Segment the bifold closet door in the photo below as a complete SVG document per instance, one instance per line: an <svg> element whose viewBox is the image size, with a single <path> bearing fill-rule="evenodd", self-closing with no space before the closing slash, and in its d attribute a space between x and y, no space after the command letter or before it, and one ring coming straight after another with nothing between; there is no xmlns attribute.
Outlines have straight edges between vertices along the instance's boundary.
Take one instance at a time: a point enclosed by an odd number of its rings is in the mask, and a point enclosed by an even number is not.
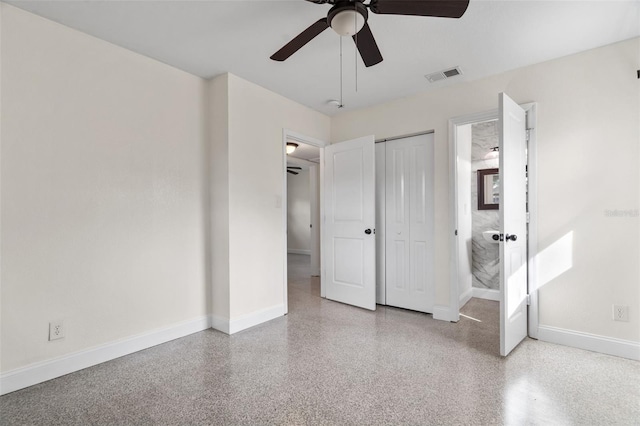
<svg viewBox="0 0 640 426"><path fill-rule="evenodd" d="M386 305L394 306L424 312L433 312L434 285L433 196L433 133L386 142L386 265Z"/></svg>

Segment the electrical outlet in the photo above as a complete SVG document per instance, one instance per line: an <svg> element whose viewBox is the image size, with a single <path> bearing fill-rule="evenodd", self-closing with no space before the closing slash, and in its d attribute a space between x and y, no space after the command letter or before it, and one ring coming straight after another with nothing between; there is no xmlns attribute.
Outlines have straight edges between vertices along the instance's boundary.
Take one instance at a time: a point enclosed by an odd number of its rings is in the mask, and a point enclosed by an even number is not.
<svg viewBox="0 0 640 426"><path fill-rule="evenodd" d="M613 320L615 321L619 321L628 322L629 320L629 308L628 306L618 305L613 305Z"/></svg>
<svg viewBox="0 0 640 426"><path fill-rule="evenodd" d="M53 321L49 323L49 341L60 339L65 337L65 335L64 324L62 320L56 320L58 321Z"/></svg>

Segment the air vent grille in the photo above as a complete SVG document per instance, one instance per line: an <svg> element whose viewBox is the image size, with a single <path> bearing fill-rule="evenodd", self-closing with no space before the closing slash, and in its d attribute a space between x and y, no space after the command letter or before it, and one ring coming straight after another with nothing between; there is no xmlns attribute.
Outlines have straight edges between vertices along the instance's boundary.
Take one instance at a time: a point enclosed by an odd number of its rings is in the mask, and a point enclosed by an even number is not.
<svg viewBox="0 0 640 426"><path fill-rule="evenodd" d="M432 73L425 76L429 82L433 83L442 80L454 77L462 74L461 68L457 67L449 69Z"/></svg>
<svg viewBox="0 0 640 426"><path fill-rule="evenodd" d="M450 78L461 74L460 70L458 68L454 68L452 69L443 71L443 74L448 78Z"/></svg>

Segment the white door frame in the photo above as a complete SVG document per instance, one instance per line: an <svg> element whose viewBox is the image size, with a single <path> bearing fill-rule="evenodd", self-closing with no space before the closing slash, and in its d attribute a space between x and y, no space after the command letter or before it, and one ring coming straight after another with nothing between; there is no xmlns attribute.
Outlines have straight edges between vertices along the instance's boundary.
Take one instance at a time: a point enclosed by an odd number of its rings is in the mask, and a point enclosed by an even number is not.
<svg viewBox="0 0 640 426"><path fill-rule="evenodd" d="M528 265L528 292L530 296L530 305L528 311L528 337L537 338L539 321L538 310L538 298L537 265L536 258L538 241L537 214L537 147L536 143L537 103L527 103L519 105L527 112L528 145L527 150L528 182L528 207L529 215L527 261ZM450 296L449 304L450 321L459 321L459 313L458 252L458 238L456 234L458 227L458 176L457 163L458 151L457 128L459 126L498 119L498 109L456 117L449 120L449 141L450 201Z"/></svg>
<svg viewBox="0 0 640 426"><path fill-rule="evenodd" d="M324 170L323 169L323 162L324 148L328 143L296 132L283 127L282 153L283 157L282 175L283 177L283 199L282 203L283 225L284 232L283 255L284 262L283 269L283 295L284 313L288 315L288 265L287 218L287 160L286 145L287 141L293 141L318 147L320 152L320 162L319 166L320 178L319 208L322 213L322 203L323 191L322 186ZM321 263L321 271L324 269L323 264L324 260L321 251L320 255ZM322 240L322 218L319 223L320 229L320 235Z"/></svg>

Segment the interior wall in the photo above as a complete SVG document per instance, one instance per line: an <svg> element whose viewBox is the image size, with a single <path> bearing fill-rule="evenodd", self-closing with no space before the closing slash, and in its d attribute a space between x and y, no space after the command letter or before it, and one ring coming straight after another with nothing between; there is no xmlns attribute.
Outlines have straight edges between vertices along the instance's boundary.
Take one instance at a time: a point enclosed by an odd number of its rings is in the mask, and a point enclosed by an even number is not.
<svg viewBox="0 0 640 426"><path fill-rule="evenodd" d="M1 367L2 372L207 315L209 298L207 258L207 199L205 166L206 132L203 115L205 98L204 80L158 62L2 3L1 31L2 105L1 154L1 329L2 338ZM67 335L61 340L48 342L48 322L63 319Z"/></svg>
<svg viewBox="0 0 640 426"><path fill-rule="evenodd" d="M379 139L433 129L435 133L436 283L436 303L449 306L449 197L448 120L453 117L497 109L499 92L505 92L519 103L538 102L537 146L538 152L538 267L540 275L539 306L539 324L631 341L640 341L640 285L640 269L637 261L640 256L640 221L637 214L640 198L640 157L639 146L640 88L636 74L640 66L640 38L622 42L479 80L439 89L365 109L343 113L332 118L332 141L346 140L373 133ZM611 319L613 303L630 306L630 322L615 322Z"/></svg>
<svg viewBox="0 0 640 426"><path fill-rule="evenodd" d="M290 252L302 254L310 254L311 244L310 224L311 218L310 189L310 175L309 170L297 170L298 175L287 174L287 247Z"/></svg>
<svg viewBox="0 0 640 426"><path fill-rule="evenodd" d="M219 321L225 322L229 320L230 314L230 291L229 284L230 276L229 253L229 114L229 105L228 74L223 74L213 79L208 82L208 113L210 141L210 150L208 159L210 166L210 176L211 248L211 281L212 297L211 304L215 327Z"/></svg>
<svg viewBox="0 0 640 426"><path fill-rule="evenodd" d="M285 234L282 205L284 199L283 186L284 161L283 146L283 129L288 129L315 139L328 141L330 133L330 118L326 116L229 73L229 165L230 299L230 314L232 318L282 306L284 298L284 254ZM247 262L251 262L251 267L247 267Z"/></svg>

